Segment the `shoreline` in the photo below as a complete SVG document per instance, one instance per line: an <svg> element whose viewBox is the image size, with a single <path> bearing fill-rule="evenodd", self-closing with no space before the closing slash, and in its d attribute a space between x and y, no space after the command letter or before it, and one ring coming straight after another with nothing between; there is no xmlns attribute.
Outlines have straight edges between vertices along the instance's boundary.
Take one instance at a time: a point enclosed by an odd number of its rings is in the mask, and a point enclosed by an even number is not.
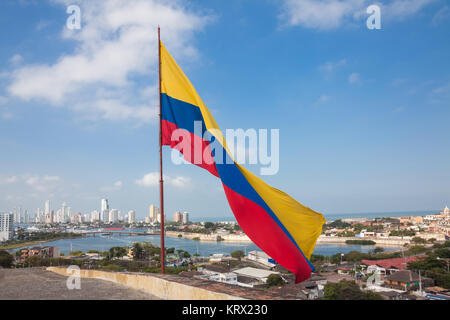
<svg viewBox="0 0 450 320"><path fill-rule="evenodd" d="M321 235L318 239L316 243L319 244L328 244L326 243L335 244L346 244L347 246L346 240L369 240L374 241L377 246L397 247L402 247L406 244L410 245L411 241L410 237L405 237L398 239L391 239L369 238L363 238L365 239L354 237L329 237Z"/></svg>
<svg viewBox="0 0 450 320"><path fill-rule="evenodd" d="M206 242L240 242L253 243L247 235L239 235L231 234L227 235L209 234L190 233L186 232L166 231L165 235L169 237L176 238L181 238L177 235L182 235L181 239L182 238L195 241ZM219 235L222 240L216 240Z"/></svg>
<svg viewBox="0 0 450 320"><path fill-rule="evenodd" d="M79 239L84 237L70 238L60 237L62 238L57 238L46 240L41 240L29 241L21 243L13 244L4 246L0 246L0 250L6 250L6 251L10 250L19 249L36 245L55 241L62 240Z"/></svg>

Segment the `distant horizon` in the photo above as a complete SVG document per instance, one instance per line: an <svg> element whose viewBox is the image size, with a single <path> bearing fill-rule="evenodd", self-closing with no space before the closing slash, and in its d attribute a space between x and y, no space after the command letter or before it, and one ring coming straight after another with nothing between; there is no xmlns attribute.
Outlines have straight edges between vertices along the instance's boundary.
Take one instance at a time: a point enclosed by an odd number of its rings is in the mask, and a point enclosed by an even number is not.
<svg viewBox="0 0 450 320"><path fill-rule="evenodd" d="M440 209L415 210L379 211L357 212L326 213L320 213L326 218L333 218L344 219L347 215L351 218L360 218L379 217L411 215L417 214L420 215L436 213L439 213L444 207ZM235 219L234 215L231 214L227 216L210 216L196 217L191 216L192 213L188 211L190 217L190 221L194 222L215 221L234 221ZM25 208L22 208L22 215L26 211L34 217L36 213ZM133 209L128 210L124 211L119 210L121 214L121 218L127 216L129 211L132 211ZM99 211L98 209L95 209L90 212L83 213L76 210L72 212L72 216L74 213L87 214L91 215L91 212L96 210ZM149 215L140 215L135 218L142 220ZM170 221L171 214L166 212L166 220ZM0 212L14 212L12 211L4 210L0 210ZM58 210L50 209L55 212ZM117 208L113 208L110 210L114 210ZM19 209L16 206L15 209ZM182 209L177 211L183 211Z"/></svg>
<svg viewBox="0 0 450 320"><path fill-rule="evenodd" d="M413 214L423 215L435 213L439 213L442 209L435 210L424 210L402 211L375 212L343 213L335 213L323 214L325 218L330 217L337 217L342 216L342 218L346 218L343 216L351 216L351 218L370 218L371 216L386 217L390 216L415 215ZM227 217L224 216L220 217L206 217L192 218L191 222L200 222L209 221L214 222L211 219L215 221L232 221L226 219L234 219L234 217Z"/></svg>

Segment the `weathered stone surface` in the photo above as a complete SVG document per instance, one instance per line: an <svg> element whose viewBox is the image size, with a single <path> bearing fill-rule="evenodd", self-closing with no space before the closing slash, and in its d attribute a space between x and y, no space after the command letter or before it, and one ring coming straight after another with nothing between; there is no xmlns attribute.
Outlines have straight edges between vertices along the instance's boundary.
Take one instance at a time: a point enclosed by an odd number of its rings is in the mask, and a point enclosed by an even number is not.
<svg viewBox="0 0 450 320"><path fill-rule="evenodd" d="M69 290L66 285L67 276L48 271L42 268L28 268L24 269L0 269L0 300L153 300L158 298L144 291L138 290L116 283L99 279L81 278L81 290Z"/></svg>

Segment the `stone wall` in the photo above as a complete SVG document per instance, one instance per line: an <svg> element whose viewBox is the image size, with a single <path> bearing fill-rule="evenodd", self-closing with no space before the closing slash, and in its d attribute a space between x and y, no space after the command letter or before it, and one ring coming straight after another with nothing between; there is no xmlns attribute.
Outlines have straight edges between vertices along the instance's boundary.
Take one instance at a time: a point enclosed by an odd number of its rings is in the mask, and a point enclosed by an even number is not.
<svg viewBox="0 0 450 320"><path fill-rule="evenodd" d="M215 292L187 285L173 281L170 281L170 276L160 276L145 274L112 272L97 270L80 270L80 274L81 278L92 278L115 282L131 288L141 290L165 300L243 300L243 298L230 295L225 293ZM70 276L70 274L66 273L66 268L58 267L48 267L47 270L66 276Z"/></svg>

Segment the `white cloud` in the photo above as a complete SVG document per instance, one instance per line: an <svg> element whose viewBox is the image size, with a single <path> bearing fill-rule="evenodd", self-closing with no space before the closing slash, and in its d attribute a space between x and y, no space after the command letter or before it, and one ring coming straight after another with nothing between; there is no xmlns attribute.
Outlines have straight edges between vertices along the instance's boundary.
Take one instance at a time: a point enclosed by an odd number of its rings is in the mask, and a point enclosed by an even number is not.
<svg viewBox="0 0 450 320"><path fill-rule="evenodd" d="M450 92L450 82L448 83L447 84L434 89L432 92L434 94L442 94Z"/></svg>
<svg viewBox="0 0 450 320"><path fill-rule="evenodd" d="M50 21L42 20L36 25L36 30L39 31L40 31L48 27L51 23Z"/></svg>
<svg viewBox="0 0 450 320"><path fill-rule="evenodd" d="M10 94L27 101L42 100L56 106L66 106L83 114L90 114L85 118L116 120L137 120L146 123L155 117L156 100L150 103L138 94L141 89L135 77L145 75L148 80L147 86L155 85L157 65L157 24L161 25L162 39L174 54L180 57L195 57L197 52L192 43L193 34L203 28L211 20L209 16L194 13L189 10L179 1L141 0L118 0L112 1L90 0L79 0L82 13L82 30L70 30L64 27L62 37L77 44L73 54L61 55L56 62L49 64L26 65L13 71L10 77L12 81L8 88ZM58 0L51 0L58 4L70 5L74 1ZM105 98L105 92L110 96Z"/></svg>
<svg viewBox="0 0 450 320"><path fill-rule="evenodd" d="M56 188L61 180L61 178L57 176L53 176L45 175L44 176L33 174L25 174L17 176L17 175L2 177L0 177L0 184L21 184L22 186L26 186L36 191L45 192Z"/></svg>
<svg viewBox="0 0 450 320"><path fill-rule="evenodd" d="M43 180L46 181L60 181L60 177L56 176L46 176L48 175L44 176Z"/></svg>
<svg viewBox="0 0 450 320"><path fill-rule="evenodd" d="M322 95L318 100L318 103L324 103L328 101L329 101L330 97L326 95Z"/></svg>
<svg viewBox="0 0 450 320"><path fill-rule="evenodd" d="M105 192L112 191L116 191L121 189L123 185L123 183L122 181L118 181L114 183L113 184L112 186L108 186L101 188L101 191Z"/></svg>
<svg viewBox="0 0 450 320"><path fill-rule="evenodd" d="M433 16L432 23L433 26L437 26L442 22L450 18L450 7L446 5L446 6L443 7Z"/></svg>
<svg viewBox="0 0 450 320"><path fill-rule="evenodd" d="M23 62L23 58L20 54L16 54L9 59L9 63L13 65L18 65L22 63Z"/></svg>
<svg viewBox="0 0 450 320"><path fill-rule="evenodd" d="M396 108L392 111L395 113L400 113L406 110L407 109L403 106L400 106Z"/></svg>
<svg viewBox="0 0 450 320"><path fill-rule="evenodd" d="M9 120L14 118L14 114L8 111L6 111L0 110L0 118L4 120Z"/></svg>
<svg viewBox="0 0 450 320"><path fill-rule="evenodd" d="M384 12L388 18L402 20L416 14L420 11L425 7L436 0L393 0L389 4L382 6L382 12Z"/></svg>
<svg viewBox="0 0 450 320"><path fill-rule="evenodd" d="M333 72L340 67L346 65L347 61L344 59L341 60L337 62L327 62L319 67L320 70L325 72L327 73L331 73Z"/></svg>
<svg viewBox="0 0 450 320"><path fill-rule="evenodd" d="M42 182L41 181L39 177L37 176L32 176L30 177L25 179L25 183L31 186L33 186L37 185Z"/></svg>
<svg viewBox="0 0 450 320"><path fill-rule="evenodd" d="M352 23L356 21L361 21L368 16L365 9L370 5L375 3L381 6L382 19L395 20L401 20L417 13L435 0L401 0L383 1L361 0L283 0L282 11L279 17L283 24L289 26L299 26L321 30L328 30L335 29L343 25Z"/></svg>
<svg viewBox="0 0 450 320"><path fill-rule="evenodd" d="M0 179L0 183L3 184L9 184L16 183L18 181L18 177L16 176L9 176L11 177L2 178Z"/></svg>
<svg viewBox="0 0 450 320"><path fill-rule="evenodd" d="M158 172L154 172L146 174L143 178L142 178L135 181L136 184L140 186L147 187L154 187L159 185L160 175ZM175 187L182 188L186 186L191 182L190 178L181 176L174 177L174 178L164 175L164 183Z"/></svg>
<svg viewBox="0 0 450 320"><path fill-rule="evenodd" d="M359 73L353 73L349 76L348 80L350 84L355 84L360 82L360 77Z"/></svg>

